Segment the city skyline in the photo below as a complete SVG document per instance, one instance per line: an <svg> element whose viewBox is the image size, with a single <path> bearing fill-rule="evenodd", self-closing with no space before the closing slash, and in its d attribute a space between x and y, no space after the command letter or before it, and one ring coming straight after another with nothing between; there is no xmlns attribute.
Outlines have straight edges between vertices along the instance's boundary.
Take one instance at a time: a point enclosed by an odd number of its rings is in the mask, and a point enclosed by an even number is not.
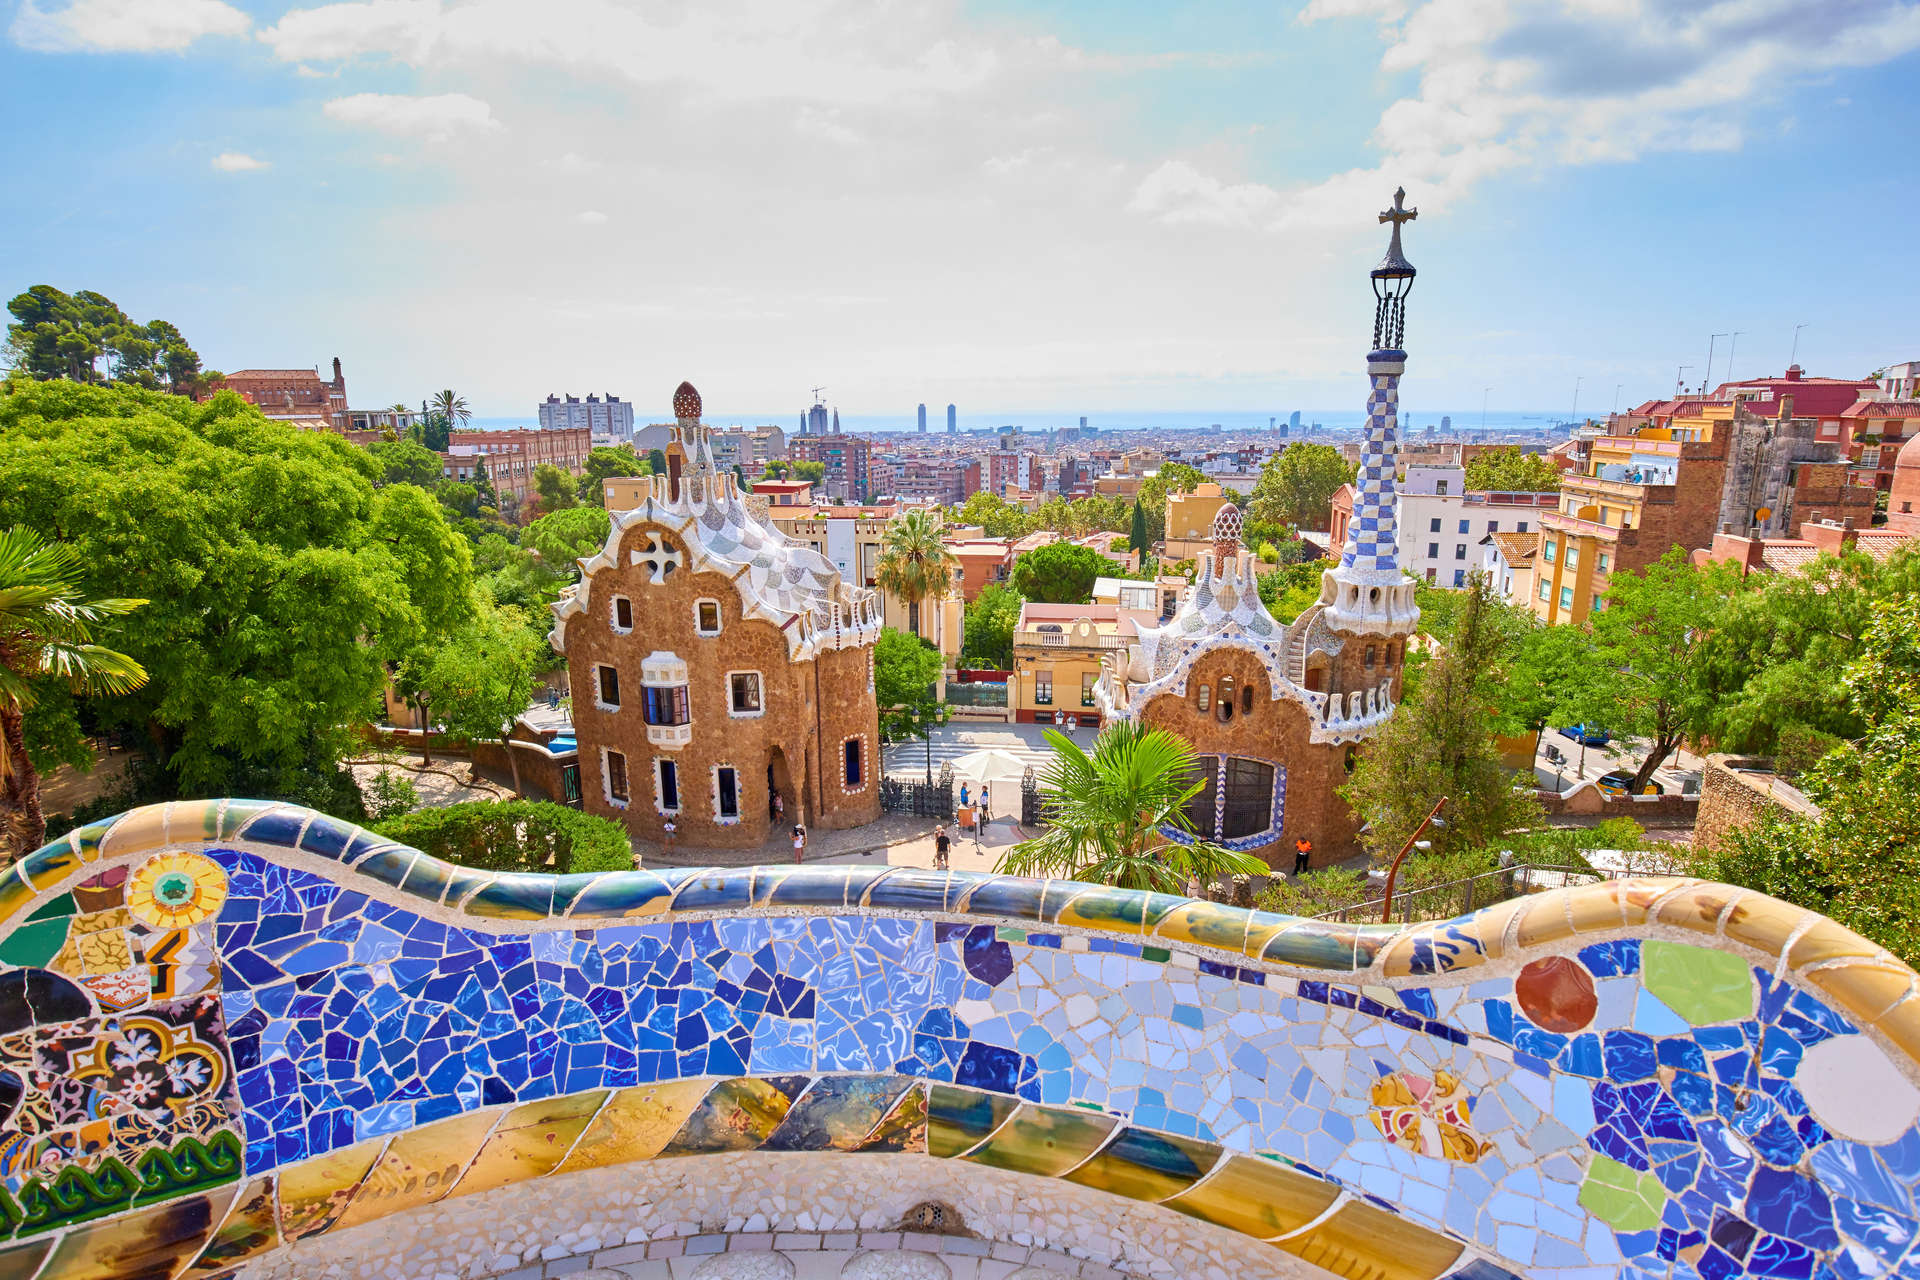
<svg viewBox="0 0 1920 1280"><path fill-rule="evenodd" d="M1399 184L1422 212L1419 382L1436 404L1550 407L1636 402L1702 376L1713 335L1740 331L1734 376L1782 372L1794 348L1810 372L1851 377L1912 356L1887 297L1833 286L1856 276L1862 245L1900 243L1916 184L1897 163L1912 121L1920 8L1900 0L1781 0L1756 17L1727 4L1671 15L1648 3L1611 12L1442 0L1312 0L1257 13L1177 14L1087 6L742 4L641 16L605 0L527 8L495 0L298 4L179 0L22 0L1 10L0 93L16 115L55 98L87 148L47 149L16 133L1 147L43 194L0 215L13 255L8 294L38 283L104 292L134 314L172 319L217 368L292 367L344 357L359 401L382 404L453 384L487 417L519 413L557 386L668 387L687 376L743 403L776 405L823 381L842 403L913 404L939 384L941 402L1075 412L1104 401L1143 411L1349 403L1362 380L1365 305L1350 284L1378 255L1371 222ZM159 138L123 128L133 112L170 122ZM1848 209L1848 235L1822 232L1827 208Z"/></svg>

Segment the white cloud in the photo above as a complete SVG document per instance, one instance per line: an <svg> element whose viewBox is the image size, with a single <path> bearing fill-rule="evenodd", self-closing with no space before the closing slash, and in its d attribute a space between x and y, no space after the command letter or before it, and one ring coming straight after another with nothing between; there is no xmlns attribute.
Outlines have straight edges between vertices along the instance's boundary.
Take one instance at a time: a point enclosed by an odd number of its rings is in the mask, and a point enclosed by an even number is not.
<svg viewBox="0 0 1920 1280"><path fill-rule="evenodd" d="M587 225L602 225L608 222L608 214L595 210L586 210L574 215L572 220L578 224Z"/></svg>
<svg viewBox="0 0 1920 1280"><path fill-rule="evenodd" d="M247 31L251 22L246 14L220 0L75 0L62 9L42 10L34 0L23 0L8 33L19 46L40 52L83 53L167 52L183 50L203 36L237 36Z"/></svg>
<svg viewBox="0 0 1920 1280"><path fill-rule="evenodd" d="M866 141L862 134L842 122L840 112L808 106L801 109L794 121L794 129L802 135L842 146L857 146Z"/></svg>
<svg viewBox="0 0 1920 1280"><path fill-rule="evenodd" d="M1229 183L1176 160L1148 173L1129 207L1169 223L1198 222L1285 229L1363 225L1388 190L1404 184L1423 208L1443 209L1491 175L1529 167L1630 162L1652 152L1738 150L1750 117L1784 86L1840 69L1881 64L1920 47L1920 4L1903 0L1310 0L1301 21L1366 18L1382 23L1384 72L1418 76L1418 90L1386 107L1372 135L1381 162L1289 188Z"/></svg>
<svg viewBox="0 0 1920 1280"><path fill-rule="evenodd" d="M324 104L324 113L331 119L399 136L416 137L431 141L444 141L463 131L488 131L499 127L487 103L462 92L427 96L363 93L330 100Z"/></svg>
<svg viewBox="0 0 1920 1280"><path fill-rule="evenodd" d="M218 171L232 173L258 171L270 168L270 163L244 153L232 152L224 152L212 158L211 166Z"/></svg>

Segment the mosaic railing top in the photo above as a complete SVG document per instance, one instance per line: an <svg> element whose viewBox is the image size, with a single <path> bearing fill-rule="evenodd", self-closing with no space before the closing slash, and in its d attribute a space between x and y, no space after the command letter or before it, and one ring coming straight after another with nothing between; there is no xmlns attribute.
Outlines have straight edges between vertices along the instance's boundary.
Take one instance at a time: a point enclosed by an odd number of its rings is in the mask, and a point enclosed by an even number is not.
<svg viewBox="0 0 1920 1280"><path fill-rule="evenodd" d="M1313 920L1167 895L1065 881L898 867L786 866L643 870L562 876L467 870L307 808L230 798L151 805L75 830L0 873L0 926L90 872L91 865L168 847L240 842L284 851L290 860L442 918L458 918L476 927L575 928L619 920L699 918L748 912L809 913L839 909L973 918L1090 931L1227 952L1266 965L1335 972L1387 981L1442 978L1610 932L1671 932L1758 954L1776 972L1805 983L1920 1063L1920 976L1885 950L1825 917L1748 890L1673 876L1623 879L1505 902L1463 918L1410 925L1359 925Z"/></svg>
<svg viewBox="0 0 1920 1280"><path fill-rule="evenodd" d="M63 1280L141 1248L216 1275L323 1232L512 1182L711 1151L890 1152L1018 1171L1166 1207L1353 1278L1871 1280L1920 1263L1920 1093L1914 972L1823 917L1723 885L1676 879L1620 881L1522 898L1458 920L1402 927L1337 925L1086 884L895 868L771 867L551 877L468 871L301 808L232 799L155 806L71 833L0 874L0 1273Z"/></svg>

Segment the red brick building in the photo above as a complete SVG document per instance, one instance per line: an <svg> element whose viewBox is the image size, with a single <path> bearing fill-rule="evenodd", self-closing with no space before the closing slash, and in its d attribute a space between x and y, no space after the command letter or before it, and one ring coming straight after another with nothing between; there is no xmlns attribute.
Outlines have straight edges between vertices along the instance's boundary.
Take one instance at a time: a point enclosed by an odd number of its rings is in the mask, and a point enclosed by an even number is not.
<svg viewBox="0 0 1920 1280"><path fill-rule="evenodd" d="M245 369L226 375L224 385L261 409L264 416L279 420L317 420L328 429L343 432L348 429L346 389L340 359L332 359L332 379L323 381L317 369Z"/></svg>
<svg viewBox="0 0 1920 1280"><path fill-rule="evenodd" d="M643 479L645 497L633 508L612 513L613 527L604 550L586 564L584 578L556 604L551 643L567 658L585 809L624 823L635 836L659 842L669 819L677 826L677 842L688 847L754 849L793 823L833 830L872 822L880 813L880 747L871 655L882 621L874 593L848 583L829 559L788 539L747 504L732 473L715 469L696 391L684 382L675 394L676 426L668 452L669 474Z"/></svg>
<svg viewBox="0 0 1920 1280"><path fill-rule="evenodd" d="M523 504L534 494L533 473L538 466L549 463L576 477L584 474L586 458L592 447L590 427L542 430L455 431L450 437L448 450L440 453L443 477L470 483L482 466L504 507Z"/></svg>

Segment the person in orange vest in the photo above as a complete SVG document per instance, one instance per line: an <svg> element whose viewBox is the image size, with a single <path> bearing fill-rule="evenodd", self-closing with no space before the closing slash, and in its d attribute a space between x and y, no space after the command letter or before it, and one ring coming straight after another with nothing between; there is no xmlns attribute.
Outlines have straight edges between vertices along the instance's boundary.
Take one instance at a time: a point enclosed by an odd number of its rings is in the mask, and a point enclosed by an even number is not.
<svg viewBox="0 0 1920 1280"><path fill-rule="evenodd" d="M1296 852L1293 874L1298 875L1303 874L1309 870L1312 847L1312 842L1303 835L1296 838L1294 844Z"/></svg>

